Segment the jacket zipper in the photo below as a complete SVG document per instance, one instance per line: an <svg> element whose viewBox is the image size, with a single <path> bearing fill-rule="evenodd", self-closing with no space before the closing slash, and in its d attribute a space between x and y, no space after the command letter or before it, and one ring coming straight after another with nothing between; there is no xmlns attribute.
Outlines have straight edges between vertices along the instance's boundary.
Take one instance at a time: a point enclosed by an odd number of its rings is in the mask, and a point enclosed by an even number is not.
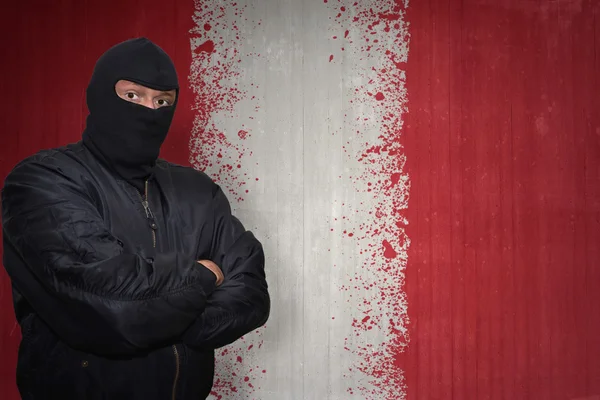
<svg viewBox="0 0 600 400"><path fill-rule="evenodd" d="M138 193L140 196L142 204L144 208L149 225L151 229L152 235L153 247L156 248L156 231L158 227L154 216L151 210L149 205L148 188L148 180L145 180L144 193L143 197L138 191ZM180 370L180 358L178 350L176 345L172 345L172 347L175 358L176 365L175 376L172 389L172 400L176 400L176 395L177 383L179 378Z"/></svg>
<svg viewBox="0 0 600 400"><path fill-rule="evenodd" d="M177 384L180 372L180 359L178 350L176 345L172 345L173 351L175 356L176 364L176 368L175 377L172 390L172 400L176 400L176 394Z"/></svg>
<svg viewBox="0 0 600 400"><path fill-rule="evenodd" d="M154 216L150 208L148 198L148 182L146 179L145 186L144 195L139 194L141 199L142 204L144 208L147 220L151 229L152 235L153 247L156 248L156 230L158 227Z"/></svg>

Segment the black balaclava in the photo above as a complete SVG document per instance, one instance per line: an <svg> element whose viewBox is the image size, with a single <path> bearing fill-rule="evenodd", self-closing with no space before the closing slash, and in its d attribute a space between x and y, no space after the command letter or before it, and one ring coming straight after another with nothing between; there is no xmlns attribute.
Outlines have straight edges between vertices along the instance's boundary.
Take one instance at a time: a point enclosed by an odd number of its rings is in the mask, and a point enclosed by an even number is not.
<svg viewBox="0 0 600 400"><path fill-rule="evenodd" d="M142 192L144 185L144 181L151 175L161 147L166 137L173 118L177 101L171 106L152 109L122 99L116 94L115 85L120 80L127 80L157 90L166 91L176 89L178 99L179 87L175 67L169 56L159 47L146 38L136 38L118 44L106 51L97 61L87 91L87 103L89 112L83 137L83 143L91 152L115 173Z"/></svg>

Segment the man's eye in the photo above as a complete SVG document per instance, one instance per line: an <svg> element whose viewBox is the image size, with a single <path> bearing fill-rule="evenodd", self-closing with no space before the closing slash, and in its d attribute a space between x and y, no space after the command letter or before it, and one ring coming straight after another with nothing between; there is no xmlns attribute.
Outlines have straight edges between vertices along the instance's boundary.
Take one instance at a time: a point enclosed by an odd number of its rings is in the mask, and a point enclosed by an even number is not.
<svg viewBox="0 0 600 400"><path fill-rule="evenodd" d="M160 107L170 106L171 105L169 101L165 99L158 99L157 101L157 105Z"/></svg>
<svg viewBox="0 0 600 400"><path fill-rule="evenodd" d="M134 93L129 92L125 94L126 98L130 100L135 100L137 97L138 96Z"/></svg>

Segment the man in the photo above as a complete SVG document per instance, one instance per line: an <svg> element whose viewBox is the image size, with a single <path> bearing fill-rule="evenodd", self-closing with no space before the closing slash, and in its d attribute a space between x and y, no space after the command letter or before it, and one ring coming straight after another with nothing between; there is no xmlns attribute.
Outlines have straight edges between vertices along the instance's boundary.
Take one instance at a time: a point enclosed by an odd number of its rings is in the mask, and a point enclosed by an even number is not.
<svg viewBox="0 0 600 400"><path fill-rule="evenodd" d="M271 308L264 271L264 255L261 245L232 214L225 194L203 173L158 159L159 151L169 129L178 99L179 87L173 62L163 50L145 38L126 41L111 48L98 60L87 90L88 117L82 141L55 149L42 151L20 162L6 179L2 194L4 265L12 281L15 312L23 333L17 368L17 383L23 399L128 399L206 399L213 383L214 349L230 343L265 323Z"/></svg>

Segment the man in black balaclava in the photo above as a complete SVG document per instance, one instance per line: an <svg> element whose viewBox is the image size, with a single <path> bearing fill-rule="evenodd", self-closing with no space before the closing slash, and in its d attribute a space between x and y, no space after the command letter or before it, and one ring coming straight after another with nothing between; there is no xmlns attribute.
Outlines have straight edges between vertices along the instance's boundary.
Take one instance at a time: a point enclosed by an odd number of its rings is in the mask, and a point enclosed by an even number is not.
<svg viewBox="0 0 600 400"><path fill-rule="evenodd" d="M261 244L232 214L226 195L206 174L159 159L159 150L169 131L180 90L174 65L163 49L143 37L113 46L97 62L87 92L89 114L82 141L61 147L42 151L19 162L7 177L2 192L2 216L4 248L4 266L12 281L15 312L22 331L16 380L23 399L128 399L205 399L211 390L214 371L214 349L228 344L265 323L269 315L270 303L264 269L264 256Z"/></svg>
<svg viewBox="0 0 600 400"><path fill-rule="evenodd" d="M141 190L145 180L151 173L159 154L160 147L166 138L175 110L179 85L174 65L164 51L146 39L137 39L115 47L103 55L98 61L87 91L87 102L90 113L87 120L87 126L83 136L84 145L118 175ZM116 85L123 81L134 82L143 87L169 94L171 103L141 107L132 100L139 100L139 93L129 92L136 94L137 98L123 97ZM120 97L133 102L123 102Z"/></svg>

